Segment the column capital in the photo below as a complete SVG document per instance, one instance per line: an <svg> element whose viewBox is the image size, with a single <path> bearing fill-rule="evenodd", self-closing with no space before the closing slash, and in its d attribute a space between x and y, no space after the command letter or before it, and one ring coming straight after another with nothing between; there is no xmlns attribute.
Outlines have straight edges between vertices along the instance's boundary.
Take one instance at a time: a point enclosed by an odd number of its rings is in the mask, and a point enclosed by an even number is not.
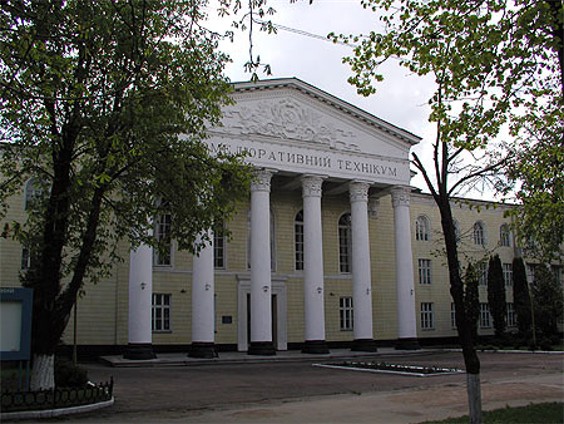
<svg viewBox="0 0 564 424"><path fill-rule="evenodd" d="M369 182L359 181L351 181L349 184L349 195L351 203L356 202L368 202L368 193L370 186Z"/></svg>
<svg viewBox="0 0 564 424"><path fill-rule="evenodd" d="M300 179L302 183L302 192L303 197L321 197L322 193L322 189L323 177L315 175L303 175Z"/></svg>
<svg viewBox="0 0 564 424"><path fill-rule="evenodd" d="M410 193L411 191L409 187L401 186L396 186L391 189L392 202L393 208L400 206L405 206L410 207Z"/></svg>
<svg viewBox="0 0 564 424"><path fill-rule="evenodd" d="M259 169L254 172L254 178L251 184L251 192L261 191L270 192L270 186L271 180L273 173L271 170L265 169Z"/></svg>

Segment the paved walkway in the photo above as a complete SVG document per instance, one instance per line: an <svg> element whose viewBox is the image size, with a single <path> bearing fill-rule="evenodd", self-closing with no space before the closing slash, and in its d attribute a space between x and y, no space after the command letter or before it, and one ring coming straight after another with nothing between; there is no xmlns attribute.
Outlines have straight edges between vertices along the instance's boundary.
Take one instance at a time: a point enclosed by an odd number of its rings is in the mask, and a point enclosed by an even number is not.
<svg viewBox="0 0 564 424"><path fill-rule="evenodd" d="M298 352L280 352L276 357L256 357L234 352L220 354L220 358L209 360L187 358L185 354L161 354L155 361L136 363L117 357L103 358L114 366L88 364L89 374L94 381L101 381L113 375L116 382L115 394L116 402L113 407L88 414L65 418L66 422L87 423L247 423L251 424L266 423L278 424L295 423L368 423L405 424L465 415L467 406L464 374L429 377L400 376L318 368L310 366L315 362L336 360L349 357L397 363L462 367L463 363L461 352L430 351L406 352L382 349L376 354L357 354L344 350L332 351L331 355L304 355ZM538 403L564 400L564 354L531 354L481 353L482 371L482 397L484 410Z"/></svg>

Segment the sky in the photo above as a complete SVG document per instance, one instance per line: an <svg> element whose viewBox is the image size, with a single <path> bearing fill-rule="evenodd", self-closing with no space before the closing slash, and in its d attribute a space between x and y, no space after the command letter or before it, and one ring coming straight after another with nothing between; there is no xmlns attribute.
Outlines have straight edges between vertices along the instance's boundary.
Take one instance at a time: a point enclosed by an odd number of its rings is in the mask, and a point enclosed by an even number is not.
<svg viewBox="0 0 564 424"><path fill-rule="evenodd" d="M355 88L346 81L353 74L349 67L341 62L343 57L352 54L351 47L333 43L325 40L280 29L277 34L266 34L256 28L253 39L253 53L260 56L262 63L268 63L272 69L272 76L259 73L260 79L296 77L395 125L423 138L422 142L411 150L420 155L426 163L431 164L431 143L434 137L434 126L427 121L429 110L427 103L433 92L433 78L424 78L413 75L393 61L383 65L384 82L379 83L377 93L367 98L357 94ZM316 0L310 5L308 0L299 0L291 5L289 0L269 0L268 5L274 8L277 13L268 17L273 23L324 37L331 32L339 34L353 34L366 33L380 25L374 12L363 9L359 0ZM251 75L244 71L244 64L248 59L248 35L236 31L234 43L224 41L220 48L231 56L233 61L227 68L227 75L233 82L250 80ZM428 192L422 178L415 177L411 184ZM229 19L222 24L227 25Z"/></svg>

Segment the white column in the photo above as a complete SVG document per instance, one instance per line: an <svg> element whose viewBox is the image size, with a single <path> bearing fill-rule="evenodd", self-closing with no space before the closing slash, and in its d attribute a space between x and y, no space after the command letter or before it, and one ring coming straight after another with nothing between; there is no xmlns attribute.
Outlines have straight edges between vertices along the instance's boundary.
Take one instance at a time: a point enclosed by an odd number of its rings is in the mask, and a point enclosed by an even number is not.
<svg viewBox="0 0 564 424"><path fill-rule="evenodd" d="M397 310L398 334L398 341L397 348L404 349L419 349L417 338L414 281L413 258L411 242L411 228L409 202L410 196L410 191L408 187L394 187L391 191L394 213L396 270Z"/></svg>
<svg viewBox="0 0 564 424"><path fill-rule="evenodd" d="M125 359L152 359L156 357L152 348L152 330L151 325L152 319L151 315L152 309L152 274L153 250L150 246L141 244L137 249L131 250L130 255L129 277L128 320L128 346L124 355Z"/></svg>
<svg viewBox="0 0 564 424"><path fill-rule="evenodd" d="M375 351L376 347L373 338L372 305L371 265L370 254L368 215L368 192L370 185L365 182L354 181L349 184L349 189L351 208L352 246L353 299L354 323L354 339L353 350L366 351Z"/></svg>
<svg viewBox="0 0 564 424"><path fill-rule="evenodd" d="M305 325L305 338L304 353L329 353L325 339L324 298L324 275L323 262L321 208L321 199L323 178L318 176L306 176L302 177L304 223L304 303Z"/></svg>
<svg viewBox="0 0 564 424"><path fill-rule="evenodd" d="M256 173L255 179L251 184L251 294L251 333L248 354L263 355L275 355L272 333L272 309L271 300L272 296L271 283L271 260L270 237L270 184L272 172L265 170L261 170Z"/></svg>
<svg viewBox="0 0 564 424"><path fill-rule="evenodd" d="M216 357L214 326L215 313L214 308L214 260L213 237L212 230L205 233L209 241L204 242L203 234L199 236L196 241L196 246L201 246L199 252L193 255L192 284L192 342L189 357L210 358Z"/></svg>

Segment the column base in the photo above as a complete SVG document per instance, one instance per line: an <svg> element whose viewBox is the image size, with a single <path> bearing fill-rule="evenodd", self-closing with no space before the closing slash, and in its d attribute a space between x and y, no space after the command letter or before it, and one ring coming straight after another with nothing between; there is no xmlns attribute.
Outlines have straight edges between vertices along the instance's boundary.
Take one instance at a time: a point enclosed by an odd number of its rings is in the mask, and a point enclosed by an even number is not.
<svg viewBox="0 0 564 424"><path fill-rule="evenodd" d="M396 342L394 348L397 350L420 350L422 346L420 346L417 338L399 338Z"/></svg>
<svg viewBox="0 0 564 424"><path fill-rule="evenodd" d="M377 352L377 347L375 341L372 339L355 339L352 344L351 351L373 352Z"/></svg>
<svg viewBox="0 0 564 424"><path fill-rule="evenodd" d="M123 356L124 359L137 360L150 360L156 358L156 354L154 353L152 344L148 343L129 343L127 347Z"/></svg>
<svg viewBox="0 0 564 424"><path fill-rule="evenodd" d="M189 354L186 356L194 358L203 358L207 359L216 358L219 356L214 343L212 342L193 342L190 347Z"/></svg>
<svg viewBox="0 0 564 424"><path fill-rule="evenodd" d="M301 352L308 354L330 354L327 344L325 340L306 340L303 348Z"/></svg>
<svg viewBox="0 0 564 424"><path fill-rule="evenodd" d="M274 347L273 342L269 341L262 342L251 342L248 348L247 355L255 355L272 356L276 355L276 350Z"/></svg>

